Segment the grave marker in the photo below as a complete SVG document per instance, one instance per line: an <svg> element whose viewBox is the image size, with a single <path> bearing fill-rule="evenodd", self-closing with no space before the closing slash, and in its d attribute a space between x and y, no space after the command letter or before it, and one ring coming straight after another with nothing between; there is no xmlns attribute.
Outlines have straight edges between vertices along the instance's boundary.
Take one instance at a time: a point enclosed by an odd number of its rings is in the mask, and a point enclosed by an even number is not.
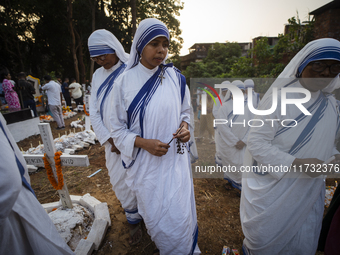
<svg viewBox="0 0 340 255"><path fill-rule="evenodd" d="M44 146L45 152L49 160L53 173L55 179L57 180L57 177L55 165L54 158L56 150L54 144L53 138L51 130L49 123L40 123L38 125ZM89 166L89 160L87 155L61 155L60 160L61 158L61 166ZM65 181L62 189L58 191L62 204L63 208L72 208L72 203ZM27 164L31 165L40 166L44 166L43 155L27 155L23 154L24 157Z"/></svg>

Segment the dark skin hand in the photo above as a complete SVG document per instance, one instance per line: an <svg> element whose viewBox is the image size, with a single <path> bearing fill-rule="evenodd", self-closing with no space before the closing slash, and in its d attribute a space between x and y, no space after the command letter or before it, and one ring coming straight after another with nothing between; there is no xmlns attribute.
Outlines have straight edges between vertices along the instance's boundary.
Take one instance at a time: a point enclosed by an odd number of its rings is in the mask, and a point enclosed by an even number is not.
<svg viewBox="0 0 340 255"><path fill-rule="evenodd" d="M246 144L242 141L240 140L236 143L235 147L239 150L243 149L243 148Z"/></svg>
<svg viewBox="0 0 340 255"><path fill-rule="evenodd" d="M156 139L145 139L137 136L135 140L135 147L141 148L147 151L151 154L155 156L162 156L166 154L170 145L167 144ZM179 139L183 142L185 142L189 141L190 137L190 133L188 129L188 125L186 122L182 122L180 126L180 128L183 124L183 127L180 132L176 135L176 133L173 134L173 138L175 138ZM176 132L177 132L179 128L178 128Z"/></svg>
<svg viewBox="0 0 340 255"><path fill-rule="evenodd" d="M113 139L114 138L109 138L108 141L110 143L112 147L111 148L111 152L118 154L120 154L120 152L114 144Z"/></svg>
<svg viewBox="0 0 340 255"><path fill-rule="evenodd" d="M182 142L184 143L189 141L190 139L190 131L188 129L188 123L187 123L183 121L180 125L180 127L183 126L183 127L180 132L176 135L176 134L180 128L179 127L173 135L173 138L177 138L178 139Z"/></svg>

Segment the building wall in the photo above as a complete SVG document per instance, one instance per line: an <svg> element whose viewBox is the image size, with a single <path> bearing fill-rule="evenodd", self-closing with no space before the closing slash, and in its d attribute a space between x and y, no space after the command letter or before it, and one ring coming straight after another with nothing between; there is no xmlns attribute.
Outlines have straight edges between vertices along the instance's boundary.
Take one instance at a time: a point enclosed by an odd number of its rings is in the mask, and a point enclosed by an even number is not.
<svg viewBox="0 0 340 255"><path fill-rule="evenodd" d="M324 38L334 38L338 40L340 40L340 9L330 9L320 14L315 15L314 34L315 39Z"/></svg>

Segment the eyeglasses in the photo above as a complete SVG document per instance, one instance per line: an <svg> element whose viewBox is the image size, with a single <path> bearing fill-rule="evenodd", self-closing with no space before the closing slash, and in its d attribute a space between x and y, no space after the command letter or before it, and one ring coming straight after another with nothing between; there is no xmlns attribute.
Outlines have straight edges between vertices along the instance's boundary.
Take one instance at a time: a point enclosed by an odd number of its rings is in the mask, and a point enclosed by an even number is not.
<svg viewBox="0 0 340 255"><path fill-rule="evenodd" d="M312 63L311 62L311 67L313 71L318 72L322 72L327 68L329 68L331 74L336 74L340 73L340 63L335 63L331 65L327 65L326 63L317 61Z"/></svg>
<svg viewBox="0 0 340 255"><path fill-rule="evenodd" d="M90 59L95 62L99 60L104 61L106 57L108 54L104 54L104 55L97 56L95 57L91 57Z"/></svg>

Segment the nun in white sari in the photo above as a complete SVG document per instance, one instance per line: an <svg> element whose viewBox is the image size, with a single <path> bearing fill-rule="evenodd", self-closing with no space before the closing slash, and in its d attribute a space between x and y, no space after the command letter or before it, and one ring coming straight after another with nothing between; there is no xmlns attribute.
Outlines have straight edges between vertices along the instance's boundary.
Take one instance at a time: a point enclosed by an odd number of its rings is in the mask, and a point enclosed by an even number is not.
<svg viewBox="0 0 340 255"><path fill-rule="evenodd" d="M252 88L252 99L253 107L256 109L258 106L260 101L260 97L259 93L255 92L254 89L254 81L251 79L246 79L244 82L245 88L247 92L247 96L249 97L248 92L248 88Z"/></svg>
<svg viewBox="0 0 340 255"><path fill-rule="evenodd" d="M127 174L126 183L137 195L138 213L142 216L149 234L159 250L161 255L200 254L197 244L198 230L193 186L193 182L190 176L190 156L183 143L176 138L168 145L174 134L183 122L190 124L190 94L183 75L170 64L164 64L167 57L167 45L162 44L170 41L169 31L163 23L156 19L145 19L139 25L134 38L126 70L115 82L111 109L114 111L111 117L112 133L115 144L120 151L124 167ZM156 156L147 150L137 146L138 141L153 142L161 145L163 154ZM150 48L157 49L157 57L152 57L149 63L160 62L152 68L141 62L150 60L145 56Z"/></svg>
<svg viewBox="0 0 340 255"><path fill-rule="evenodd" d="M283 87L294 88L304 88L310 91L311 95L310 100L302 104L312 115L306 115L293 104L287 105L287 115L281 115L281 98L278 98L277 108L272 114L257 117L265 122L261 128L250 128L244 165L257 167L257 172L243 173L240 212L242 228L245 236L243 249L245 254L259 255L284 254L293 254L306 255L315 254L318 243L324 207L325 184L323 175L311 177L310 173L306 173L307 168L305 164L309 164L310 168L327 160L335 154L337 159L339 153L335 148L335 141L339 128L339 107L331 92L340 86L339 77L340 50L340 42L334 39L321 39L309 42L291 61L266 93L259 106L261 110L271 108L273 87L277 87L279 96ZM306 101L304 93L288 93L287 97ZM263 171L263 166L277 167L277 171L269 172ZM326 82L319 82L314 79L307 80L307 78L331 78ZM265 119L276 119L280 121L265 121ZM280 124L283 119L290 119L284 122L284 126ZM285 172L291 166L295 167L289 172ZM299 81L297 77L303 78Z"/></svg>
<svg viewBox="0 0 340 255"><path fill-rule="evenodd" d="M110 132L109 109L111 104L109 100L113 90L114 81L122 74L126 67L129 55L124 50L121 44L115 36L110 32L104 29L100 29L93 32L88 39L88 45L91 58L103 67L97 69L93 75L92 82L92 86L90 104L90 117L92 126L101 145L105 146L106 167L107 167L112 187L124 210L129 224L136 224L142 220L138 213L136 197L129 187L125 184L126 172L121 163L121 158L119 154L110 150L114 147Z"/></svg>
<svg viewBox="0 0 340 255"><path fill-rule="evenodd" d="M37 199L30 185L30 179L25 160L14 139L10 131L6 125L6 121L0 112L0 145L1 149L0 158L1 165L0 166L0 255L33 255L57 254L70 255L74 255L72 251L58 233L51 219Z"/></svg>
<svg viewBox="0 0 340 255"><path fill-rule="evenodd" d="M232 170L228 171L224 173L224 178L235 188L241 190L242 172L241 174L240 169L243 163L245 148L246 150L247 137L249 128L248 124L248 120L252 118L253 114L249 110L247 104L247 97L245 97L244 106L244 115L233 115L233 101L232 97L228 97L223 103L222 107L219 108L218 117L229 122L227 124L223 124L217 125L218 140L218 156L222 162L222 165ZM245 93L245 88L244 84L240 80L236 80L231 83L236 86L240 89Z"/></svg>

